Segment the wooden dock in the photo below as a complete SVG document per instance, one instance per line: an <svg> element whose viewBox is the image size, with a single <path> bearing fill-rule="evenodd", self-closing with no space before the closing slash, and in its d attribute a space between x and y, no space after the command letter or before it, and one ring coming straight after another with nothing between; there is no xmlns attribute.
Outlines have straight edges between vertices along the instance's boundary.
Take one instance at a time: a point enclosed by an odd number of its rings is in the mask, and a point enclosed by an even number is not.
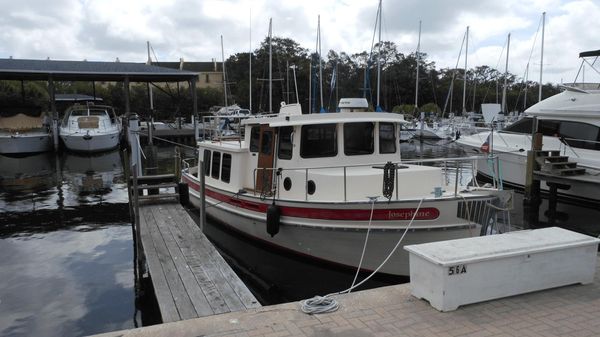
<svg viewBox="0 0 600 337"><path fill-rule="evenodd" d="M172 202L139 206L139 232L144 255L159 307L163 323L208 316L260 307L260 304L221 256L180 204Z"/></svg>

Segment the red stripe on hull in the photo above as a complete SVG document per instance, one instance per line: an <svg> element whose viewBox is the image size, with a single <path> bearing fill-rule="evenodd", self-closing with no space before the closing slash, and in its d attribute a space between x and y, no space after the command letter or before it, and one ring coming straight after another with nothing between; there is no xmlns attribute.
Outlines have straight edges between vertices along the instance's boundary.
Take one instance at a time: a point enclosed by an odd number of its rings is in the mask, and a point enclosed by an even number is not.
<svg viewBox="0 0 600 337"><path fill-rule="evenodd" d="M316 208L280 206L281 214L283 216L312 219L335 220L360 221L368 221L370 217L371 209L336 209ZM205 189L206 195L212 198L234 206L257 212L266 213L270 202L261 203L240 199L237 195L229 196L207 188ZM398 209L373 209L373 220L395 220L399 221L412 219L416 208L402 208ZM428 207L421 207L416 215L415 220L434 220L438 218L440 214L438 208ZM184 180L194 191L199 191L200 187L199 184L184 175Z"/></svg>

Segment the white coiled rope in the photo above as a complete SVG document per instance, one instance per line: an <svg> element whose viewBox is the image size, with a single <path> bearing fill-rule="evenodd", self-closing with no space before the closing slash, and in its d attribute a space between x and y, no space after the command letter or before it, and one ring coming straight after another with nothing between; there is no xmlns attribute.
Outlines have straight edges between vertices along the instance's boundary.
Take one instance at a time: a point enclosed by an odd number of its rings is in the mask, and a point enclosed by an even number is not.
<svg viewBox="0 0 600 337"><path fill-rule="evenodd" d="M301 311L307 314L318 314L332 312L338 310L339 306L338 302L332 298L332 296L351 292L354 289L358 287L367 281L379 271L397 250L415 219L424 199L421 199L410 221L402 235L394 247L384 260L373 272L360 282L358 284L354 284L361 268L364 255L364 251L367 244L369 231L372 220L374 203L377 198L370 198L372 201L372 207L368 227L367 234L363 248L363 252L355 278L350 288L339 292L328 294L324 296L316 296L312 298L300 301Z"/></svg>

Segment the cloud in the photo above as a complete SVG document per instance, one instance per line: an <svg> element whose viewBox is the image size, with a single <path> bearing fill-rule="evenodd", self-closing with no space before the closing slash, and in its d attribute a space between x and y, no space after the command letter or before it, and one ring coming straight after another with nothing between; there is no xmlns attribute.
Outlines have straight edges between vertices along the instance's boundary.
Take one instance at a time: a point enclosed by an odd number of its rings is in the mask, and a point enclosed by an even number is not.
<svg viewBox="0 0 600 337"><path fill-rule="evenodd" d="M25 2L10 2L3 6L4 15L0 19L0 57L70 59L113 60L117 57L124 61L146 61L145 42L150 41L160 61L177 60L181 57L187 60L202 61L221 58L220 34L224 37L225 56L248 51L250 30L252 28L252 45L255 49L267 34L269 18L273 18L273 31L275 36L291 38L310 50L315 48L317 22L317 15L321 15L322 50L325 55L328 50L343 51L352 54L370 49L378 1L348 0L333 1L297 0L277 2L262 0L176 0L172 1L150 0L64 0L52 1L32 0ZM423 22L421 41L423 51L440 67L454 67L466 26L470 26L469 53L470 65L497 65L508 32L512 33L509 70L520 76L524 73L542 12L547 10L545 73L547 80L558 81L577 69L576 55L579 51L598 48L593 28L596 18L600 17L600 4L591 0L533 0L524 5L520 0L444 1L424 0L383 1L383 39L395 42L400 52L407 54L416 50L419 19ZM535 49L534 58L539 60L539 51ZM250 28L250 11L252 12L252 23ZM536 44L539 49L539 35Z"/></svg>

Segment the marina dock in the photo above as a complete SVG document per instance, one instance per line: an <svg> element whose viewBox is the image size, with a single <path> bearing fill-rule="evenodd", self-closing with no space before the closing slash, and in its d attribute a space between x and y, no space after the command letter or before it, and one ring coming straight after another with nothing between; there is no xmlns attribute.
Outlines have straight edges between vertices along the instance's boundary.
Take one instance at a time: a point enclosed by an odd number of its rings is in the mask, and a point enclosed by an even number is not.
<svg viewBox="0 0 600 337"><path fill-rule="evenodd" d="M594 283L586 285L573 285L459 307L457 311L439 312L424 301L410 295L410 284L396 285L336 296L341 308L336 312L317 315L308 315L301 312L297 302L275 305L238 312L136 329L113 332L99 335L103 337L164 336L362 336L581 336L597 336L600 326L600 261L600 254L598 254Z"/></svg>
<svg viewBox="0 0 600 337"><path fill-rule="evenodd" d="M140 222L139 227L142 247L158 303L163 323L251 309L260 307L260 304L225 261L179 203L159 203L139 206Z"/></svg>

